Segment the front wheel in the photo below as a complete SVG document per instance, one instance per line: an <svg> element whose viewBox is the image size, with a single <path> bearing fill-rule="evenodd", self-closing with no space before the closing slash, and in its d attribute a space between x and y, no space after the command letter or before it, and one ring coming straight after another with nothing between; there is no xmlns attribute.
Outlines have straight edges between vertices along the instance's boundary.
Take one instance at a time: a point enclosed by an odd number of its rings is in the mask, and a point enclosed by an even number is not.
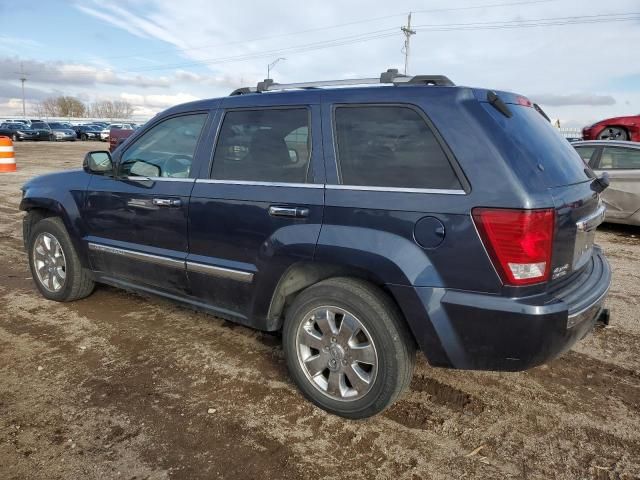
<svg viewBox="0 0 640 480"><path fill-rule="evenodd" d="M299 294L287 312L283 332L284 349L289 370L294 381L307 398L320 407L334 414L353 419L364 418L377 414L392 404L408 386L412 376L415 358L415 344L397 307L385 292L364 281L348 278L333 278L314 285Z"/></svg>
<svg viewBox="0 0 640 480"><path fill-rule="evenodd" d="M39 221L31 230L28 243L29 263L32 275L38 289L45 298L57 301L69 301L83 298L91 294L94 288L94 283L88 271L83 268L62 220L53 216Z"/></svg>
<svg viewBox="0 0 640 480"><path fill-rule="evenodd" d="M19 141L19 137L17 133L13 133L12 135L12 139L14 143L15 142Z"/></svg>
<svg viewBox="0 0 640 480"><path fill-rule="evenodd" d="M83 141L87 141L88 138L86 134L81 134L80 139Z"/></svg>

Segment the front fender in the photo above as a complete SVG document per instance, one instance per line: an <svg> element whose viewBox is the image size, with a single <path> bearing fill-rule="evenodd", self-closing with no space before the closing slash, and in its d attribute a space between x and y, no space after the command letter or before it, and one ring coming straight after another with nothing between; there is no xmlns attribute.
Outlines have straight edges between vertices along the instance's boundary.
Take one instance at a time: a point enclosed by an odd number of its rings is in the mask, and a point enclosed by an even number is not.
<svg viewBox="0 0 640 480"><path fill-rule="evenodd" d="M76 172L66 172L64 183L57 181L62 178L59 173L34 179L23 186L23 197L19 206L20 210L27 211L36 209L45 212L49 215L61 218L67 230L82 264L86 268L88 268L88 259L86 250L81 240L85 235L86 229L81 214L81 208L84 203L86 189L90 176L81 171ZM27 239L24 239L26 245Z"/></svg>

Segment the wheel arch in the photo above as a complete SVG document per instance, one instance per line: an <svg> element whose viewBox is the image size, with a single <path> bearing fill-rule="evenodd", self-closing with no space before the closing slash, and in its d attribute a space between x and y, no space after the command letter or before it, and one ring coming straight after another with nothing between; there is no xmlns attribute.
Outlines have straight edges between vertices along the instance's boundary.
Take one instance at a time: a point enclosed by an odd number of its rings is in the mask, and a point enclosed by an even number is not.
<svg viewBox="0 0 640 480"><path fill-rule="evenodd" d="M350 265L341 265L329 263L313 262L298 262L287 269L281 277L273 293L267 315L268 321L273 330L280 330L283 324L285 312L299 293L312 286L327 279L340 277L357 279L369 283L383 291L389 298L397 309L400 316L404 321L414 341L416 340L409 322L394 293L383 281L380 277L373 272Z"/></svg>
<svg viewBox="0 0 640 480"><path fill-rule="evenodd" d="M25 196L21 202L19 208L26 212L23 222L23 244L26 251L28 248L28 244L32 228L40 221L46 218L52 217L56 217L61 219L69 235L83 267L89 269L89 261L80 239L68 213L62 204L55 199Z"/></svg>

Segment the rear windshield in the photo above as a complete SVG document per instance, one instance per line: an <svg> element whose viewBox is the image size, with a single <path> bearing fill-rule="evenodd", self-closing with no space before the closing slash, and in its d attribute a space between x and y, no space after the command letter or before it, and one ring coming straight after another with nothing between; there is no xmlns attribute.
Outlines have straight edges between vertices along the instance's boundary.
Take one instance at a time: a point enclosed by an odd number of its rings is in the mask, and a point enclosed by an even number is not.
<svg viewBox="0 0 640 480"><path fill-rule="evenodd" d="M482 102L483 106L498 122L505 132L524 154L543 168L543 173L547 187L555 187L579 183L591 180L593 175L589 168L582 160L580 156L567 140L538 112L534 108L511 104L507 106L514 116L506 118L488 103Z"/></svg>

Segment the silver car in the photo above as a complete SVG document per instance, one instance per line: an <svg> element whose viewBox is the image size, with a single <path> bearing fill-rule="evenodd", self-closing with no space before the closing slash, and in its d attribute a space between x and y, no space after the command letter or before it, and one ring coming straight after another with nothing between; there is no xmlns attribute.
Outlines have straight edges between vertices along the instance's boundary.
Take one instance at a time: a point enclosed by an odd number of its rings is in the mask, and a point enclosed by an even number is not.
<svg viewBox="0 0 640 480"><path fill-rule="evenodd" d="M640 226L640 143L636 142L607 140L573 142L572 144L585 162L589 164L597 175L601 175L604 171L608 172L610 180L610 186L603 192L602 197L606 205L606 222L620 223Z"/></svg>

